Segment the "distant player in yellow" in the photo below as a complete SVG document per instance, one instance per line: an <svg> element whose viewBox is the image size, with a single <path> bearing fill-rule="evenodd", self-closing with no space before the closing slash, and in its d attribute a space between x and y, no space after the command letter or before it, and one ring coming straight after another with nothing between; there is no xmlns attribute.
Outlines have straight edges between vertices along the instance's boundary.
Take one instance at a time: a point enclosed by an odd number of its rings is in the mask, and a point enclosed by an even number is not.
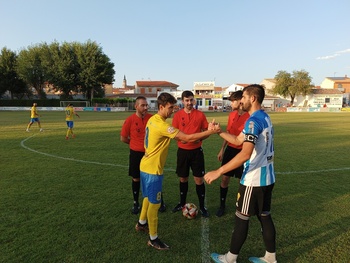
<svg viewBox="0 0 350 263"><path fill-rule="evenodd" d="M37 122L41 133L44 130L41 128L41 124L40 121L38 117L40 117L40 116L37 111L37 103L33 103L33 105L31 109L31 119L27 127L26 131L28 132L31 130L29 130L31 126L34 122Z"/></svg>
<svg viewBox="0 0 350 263"><path fill-rule="evenodd" d="M80 118L80 116L74 111L73 104L69 104L65 109L66 121L68 129L67 128L66 138L65 136L66 140L68 140L70 135L71 135L72 138L75 138L75 134L73 133L74 121L73 123L74 118L74 114L75 115Z"/></svg>

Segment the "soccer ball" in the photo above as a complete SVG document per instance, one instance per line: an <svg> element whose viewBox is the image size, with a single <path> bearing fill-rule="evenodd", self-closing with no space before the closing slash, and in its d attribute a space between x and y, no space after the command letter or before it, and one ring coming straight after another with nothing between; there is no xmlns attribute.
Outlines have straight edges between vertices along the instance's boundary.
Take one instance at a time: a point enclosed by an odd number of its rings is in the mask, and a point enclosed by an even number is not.
<svg viewBox="0 0 350 263"><path fill-rule="evenodd" d="M187 218L188 219L193 219L197 216L198 212L197 206L192 203L188 203L183 206L182 211L183 216Z"/></svg>

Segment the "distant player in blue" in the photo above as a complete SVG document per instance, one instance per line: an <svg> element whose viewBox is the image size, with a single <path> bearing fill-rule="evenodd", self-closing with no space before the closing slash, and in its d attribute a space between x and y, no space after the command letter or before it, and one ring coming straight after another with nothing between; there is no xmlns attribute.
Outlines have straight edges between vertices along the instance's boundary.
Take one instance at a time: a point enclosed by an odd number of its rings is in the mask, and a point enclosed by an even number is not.
<svg viewBox="0 0 350 263"><path fill-rule="evenodd" d="M275 181L275 176L273 162L274 158L273 131L273 127L269 116L260 108L265 95L265 91L263 86L256 84L243 88L243 96L241 100L242 109L248 112L250 116L246 122L242 133L237 136L223 132L219 135L228 142L238 145L242 144L242 150L230 161L216 170L207 173L204 177L206 182L209 184L224 174L231 170L235 169L244 164L244 170L241 179L237 197L235 223L234 231L232 233L230 249L226 254L222 255L215 253L211 253L211 258L216 262L235 263L241 248L247 237L250 217L256 215L261 223L262 230L262 234L266 250L264 257L250 257L249 260L256 263L276 263L276 244L275 239L276 233L273 221L270 213L272 192Z"/></svg>

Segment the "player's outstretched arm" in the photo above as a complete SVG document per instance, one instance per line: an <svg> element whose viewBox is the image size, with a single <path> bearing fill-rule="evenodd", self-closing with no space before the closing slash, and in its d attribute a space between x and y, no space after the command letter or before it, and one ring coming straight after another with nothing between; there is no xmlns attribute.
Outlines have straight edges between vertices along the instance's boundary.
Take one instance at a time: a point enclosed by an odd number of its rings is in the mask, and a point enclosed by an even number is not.
<svg viewBox="0 0 350 263"><path fill-rule="evenodd" d="M230 143L238 146L243 144L244 140L244 134L242 132L237 136L234 135L226 132L221 132L219 135L226 141Z"/></svg>
<svg viewBox="0 0 350 263"><path fill-rule="evenodd" d="M220 126L219 124L215 124L211 126L209 130L209 127L208 130L202 132L191 134L186 134L180 130L174 139L179 140L187 142L194 142L198 140L200 140L209 136L213 134L219 133L221 131Z"/></svg>

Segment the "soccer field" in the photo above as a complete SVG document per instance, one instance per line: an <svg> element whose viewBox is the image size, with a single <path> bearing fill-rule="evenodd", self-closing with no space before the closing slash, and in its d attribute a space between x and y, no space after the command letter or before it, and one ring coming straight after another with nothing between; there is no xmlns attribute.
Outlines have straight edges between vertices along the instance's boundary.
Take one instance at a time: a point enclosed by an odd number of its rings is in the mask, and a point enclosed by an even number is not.
<svg viewBox="0 0 350 263"><path fill-rule="evenodd" d="M65 140L66 126L63 112L38 112L44 132L40 133L36 123L32 124L31 133L24 132L29 121L29 112L0 112L0 158L1 162L0 191L0 262L210 262L209 256L211 252L226 253L229 248L234 216L236 194L238 186L238 180L231 180L228 194L226 214L220 218L214 216L219 204L219 180L210 185L206 185L206 203L211 216L206 220L199 216L193 220L186 219L179 213L172 214L171 210L179 201L178 179L175 173L176 157L176 142L172 141L166 165L163 189L167 212L159 214L159 237L171 246L170 251L158 251L147 246L148 235L135 232L134 228L138 217L129 213L132 206L131 180L128 174L128 146L119 141L121 126L130 112L79 112L80 118L75 118L75 139ZM348 153L350 146L350 112L334 113L270 113L275 129L275 167L277 180L274 190L272 204L272 215L277 229L277 262L350 262L350 165ZM241 251L238 262L248 262L248 256L263 256L264 250L258 219L252 217L248 237ZM220 166L216 157L223 140L217 135L212 135L203 144L207 172ZM222 127L226 126L228 113L206 113L208 120L216 119ZM188 202L198 203L193 179L189 179Z"/></svg>

